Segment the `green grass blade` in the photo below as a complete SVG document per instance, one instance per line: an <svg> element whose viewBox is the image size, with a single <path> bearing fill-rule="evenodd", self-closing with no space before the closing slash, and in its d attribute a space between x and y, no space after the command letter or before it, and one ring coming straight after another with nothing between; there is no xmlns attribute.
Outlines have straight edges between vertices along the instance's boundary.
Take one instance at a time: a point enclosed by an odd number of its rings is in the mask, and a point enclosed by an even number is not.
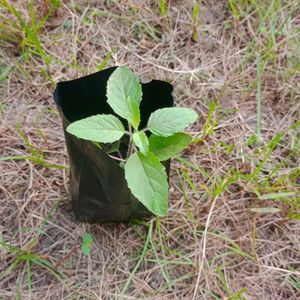
<svg viewBox="0 0 300 300"><path fill-rule="evenodd" d="M16 160L28 160L32 161L33 159L33 157L31 156L26 156L18 155L16 156L6 156L0 157L0 161Z"/></svg>
<svg viewBox="0 0 300 300"><path fill-rule="evenodd" d="M203 176L209 179L211 179L209 174L205 171L194 164L178 156L175 156L175 159L178 161L182 163L188 167L192 168L192 169L197 171Z"/></svg>
<svg viewBox="0 0 300 300"><path fill-rule="evenodd" d="M170 277L169 276L168 270L165 263L163 263L167 261L166 260L165 258L163 261L159 259L159 257L157 251L156 252L157 246L154 242L152 238L150 238L150 243L156 259L159 265L163 276L168 285L168 288L171 289ZM159 220L157 217L156 222L157 220L156 225L158 225ZM157 229L157 226L156 227Z"/></svg>
<svg viewBox="0 0 300 300"><path fill-rule="evenodd" d="M261 116L262 102L261 83L262 69L262 65L260 55L261 54L257 53L256 60L257 78L257 121L256 128L257 140L260 144L261 140Z"/></svg>
<svg viewBox="0 0 300 300"><path fill-rule="evenodd" d="M128 288L135 274L139 268L143 260L149 249L148 249L151 237L152 237L153 223L153 221L150 221L150 223L146 240L144 244L142 252L133 270L130 274L122 290L121 295L124 295Z"/></svg>
<svg viewBox="0 0 300 300"><path fill-rule="evenodd" d="M29 293L29 298L32 299L32 290L31 275L30 263L30 259L29 256L26 260L26 266L27 278L27 282Z"/></svg>
<svg viewBox="0 0 300 300"><path fill-rule="evenodd" d="M48 64L49 66L50 61L44 50L41 45L36 35L36 34L28 25L24 20L19 12L11 5L6 1L8 0L2 0L2 4L3 3L5 8L7 9L16 17L26 33L35 46L39 54L43 59L47 66Z"/></svg>
<svg viewBox="0 0 300 300"><path fill-rule="evenodd" d="M199 20L199 15L202 2L202 0L194 0L194 3L192 15L193 26L192 39L195 42L197 42L198 38L198 34Z"/></svg>
<svg viewBox="0 0 300 300"><path fill-rule="evenodd" d="M159 5L162 18L163 17L165 16L166 10L166 0L159 0Z"/></svg>
<svg viewBox="0 0 300 300"><path fill-rule="evenodd" d="M60 0L51 0L52 5L49 11L46 15L46 16L39 20L34 29L34 33L37 33L43 26L58 7L60 3Z"/></svg>
<svg viewBox="0 0 300 300"><path fill-rule="evenodd" d="M236 6L236 0L229 0L229 4L231 9L234 16L237 20L240 20L240 15Z"/></svg>
<svg viewBox="0 0 300 300"><path fill-rule="evenodd" d="M117 48L113 48L106 56L105 58L99 67L97 67L98 71L102 71L105 67L107 63L111 57L113 53L115 53Z"/></svg>

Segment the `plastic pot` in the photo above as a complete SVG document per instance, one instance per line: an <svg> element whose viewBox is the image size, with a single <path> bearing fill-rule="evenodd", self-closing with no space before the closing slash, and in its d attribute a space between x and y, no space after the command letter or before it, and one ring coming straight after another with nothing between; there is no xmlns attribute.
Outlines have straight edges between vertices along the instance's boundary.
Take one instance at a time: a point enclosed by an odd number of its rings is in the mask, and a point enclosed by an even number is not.
<svg viewBox="0 0 300 300"><path fill-rule="evenodd" d="M107 82L112 72L117 68L113 67L81 78L69 81L59 82L54 93L54 99L61 117L69 159L70 167L70 189L73 212L78 220L89 222L101 222L99 223L122 221L129 221L135 218L142 218L150 215L150 213L131 193L129 189L125 178L124 171L119 162L109 156L107 152L114 145L106 145L100 149L92 142L77 138L66 131L67 126L73 122L97 114L111 114L116 115L107 103L106 92ZM140 108L141 112L141 128L145 126L150 115L155 110L160 108L173 106L173 98L171 94L173 89L172 85L166 82L155 80L142 85L143 97ZM121 151L126 152L128 145L128 141L125 137L121 143L120 147ZM169 169L170 161L164 163L169 176ZM124 119L124 127L126 123Z"/></svg>

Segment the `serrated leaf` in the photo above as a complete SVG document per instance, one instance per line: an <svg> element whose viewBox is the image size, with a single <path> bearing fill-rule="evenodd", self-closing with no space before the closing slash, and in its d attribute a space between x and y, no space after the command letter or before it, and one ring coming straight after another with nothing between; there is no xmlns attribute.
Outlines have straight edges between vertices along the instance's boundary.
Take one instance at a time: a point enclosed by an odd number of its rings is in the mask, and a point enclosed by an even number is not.
<svg viewBox="0 0 300 300"><path fill-rule="evenodd" d="M149 151L149 141L146 134L142 131L140 131L133 134L133 141L134 143L144 155L147 155Z"/></svg>
<svg viewBox="0 0 300 300"><path fill-rule="evenodd" d="M175 133L177 133L181 131L194 122L195 122L198 116L194 110L187 108L173 107L171 108L167 108L159 109L152 113L148 121L147 128L153 133L160 136L170 136Z"/></svg>
<svg viewBox="0 0 300 300"><path fill-rule="evenodd" d="M130 156L125 165L125 175L129 188L134 196L148 208L154 215L162 216L166 215L168 208L168 186L167 177L164 166L160 162L155 156L154 154L150 153L146 156L139 152L137 152Z"/></svg>
<svg viewBox="0 0 300 300"><path fill-rule="evenodd" d="M130 97L128 97L127 100L127 105L129 112L130 116L128 116L127 121L137 130L140 123L140 113L139 106L140 102L135 101L134 98Z"/></svg>
<svg viewBox="0 0 300 300"><path fill-rule="evenodd" d="M125 128L121 122L118 118L112 115L96 115L71 123L67 128L67 132L72 134L79 138L96 142L106 143L110 143L114 142L118 140L122 137L125 132Z"/></svg>
<svg viewBox="0 0 300 300"><path fill-rule="evenodd" d="M118 67L113 73L110 77L107 84L107 93L108 103L114 111L116 113L120 116L125 119L136 129L138 128L140 121L140 115L139 106L142 99L142 88L140 83L137 78L131 70L127 67Z"/></svg>
<svg viewBox="0 0 300 300"><path fill-rule="evenodd" d="M149 139L149 149L159 160L163 161L168 159L174 156L180 152L189 145L192 139L193 138L189 135L184 133L177 133L167 137L158 136L153 134L152 134Z"/></svg>

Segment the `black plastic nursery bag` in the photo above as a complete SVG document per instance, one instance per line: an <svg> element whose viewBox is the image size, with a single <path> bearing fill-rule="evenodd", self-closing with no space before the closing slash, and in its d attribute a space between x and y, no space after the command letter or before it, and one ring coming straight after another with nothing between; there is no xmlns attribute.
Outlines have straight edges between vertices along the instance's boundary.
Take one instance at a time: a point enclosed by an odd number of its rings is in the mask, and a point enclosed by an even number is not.
<svg viewBox="0 0 300 300"><path fill-rule="evenodd" d="M67 126L73 122L97 114L112 114L117 116L107 103L106 92L107 81L112 73L116 68L114 67L77 79L69 81L59 82L54 93L54 98L62 119L63 128L70 162L70 187L73 210L77 219L84 221L105 223L103 222L126 221L139 217L149 216L150 212L132 195L127 185L124 173L124 169L119 166L119 162L113 159L103 150L105 148L100 149L92 142L77 138L66 131ZM145 126L150 115L155 110L160 108L173 106L172 85L162 81L154 80L150 82L142 85L143 97L140 107L141 113L141 122L140 129ZM164 163L168 173L170 161ZM124 151L126 151L126 139L123 144Z"/></svg>

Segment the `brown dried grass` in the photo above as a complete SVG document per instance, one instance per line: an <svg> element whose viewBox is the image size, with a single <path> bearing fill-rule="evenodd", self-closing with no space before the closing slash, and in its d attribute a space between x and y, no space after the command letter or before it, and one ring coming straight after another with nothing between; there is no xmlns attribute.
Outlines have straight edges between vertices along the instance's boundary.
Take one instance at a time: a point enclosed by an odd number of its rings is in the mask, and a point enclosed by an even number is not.
<svg viewBox="0 0 300 300"><path fill-rule="evenodd" d="M42 75L42 70L48 70L53 81L72 79L94 72L109 52L116 48L107 65L128 64L144 82L152 78L168 80L174 85L174 96L178 105L193 107L200 114L200 120L190 131L195 136L202 135L208 112L208 102L219 98L220 102L212 120L222 117L212 133L184 152L182 157L208 172L210 179L174 159L171 174L171 209L169 215L159 221L161 236L155 222L148 250L124 294L122 290L139 259L147 236L148 220L145 225L125 224L87 225L75 221L70 210L68 195L68 170L45 167L28 159L0 161L0 237L2 241L45 259L54 268L64 274L64 279L57 279L51 272L31 263L31 291L29 290L25 263L20 263L13 271L8 268L20 253L0 246L0 268L5 277L0 280L0 299L235 299L299 299L300 295L300 224L289 218L287 212L292 204L271 200L263 202L255 194L256 189L263 193L290 190L299 191L299 177L284 182L275 189L276 181L299 167L299 129L289 129L299 118L299 53L297 49L299 33L296 29L300 20L298 1L283 0L274 27L284 24L282 33L276 36L273 56L268 59L262 77L262 145L247 146L246 142L256 131L256 102L257 84L255 55L240 68L251 40L255 39L255 50L265 54L269 34L264 32L256 34L261 18L255 9L237 21L233 16L226 1L206 0L200 10L198 43L191 42L192 26L191 16L193 1L172 1L165 18L161 18L156 1L133 1L88 1L64 2L37 35L47 54L53 58L48 68L40 57L32 53L33 46L24 47L30 60L22 60L20 47L7 38L2 41L1 66L12 68L1 81L0 94L5 107L0 126L0 156L31 155L16 127L17 123L35 149L43 149L46 161L62 165L68 164L62 129L52 98L53 86L49 78ZM250 174L264 157L258 152L279 132L286 132L266 162L262 171L250 182L241 176L224 189L219 190L221 180L230 180L233 173ZM79 248L85 231L92 233L94 241L91 256L83 256ZM287 160L278 169L273 177L274 186L263 188L262 182L280 161ZM252 207L279 207L277 214L263 214L250 212ZM30 20L27 2L11 2L21 13L25 20ZM0 14L6 21L15 19L2 8ZM196 189L192 189L183 176L183 172L189 175ZM227 152L224 143L233 145L232 150ZM256 1L261 9L268 4ZM297 143L292 154L292 140ZM44 5L40 0L35 9ZM43 133L44 138L40 137L37 128ZM224 28L230 21L231 29ZM272 26L267 19L266 27Z"/></svg>

